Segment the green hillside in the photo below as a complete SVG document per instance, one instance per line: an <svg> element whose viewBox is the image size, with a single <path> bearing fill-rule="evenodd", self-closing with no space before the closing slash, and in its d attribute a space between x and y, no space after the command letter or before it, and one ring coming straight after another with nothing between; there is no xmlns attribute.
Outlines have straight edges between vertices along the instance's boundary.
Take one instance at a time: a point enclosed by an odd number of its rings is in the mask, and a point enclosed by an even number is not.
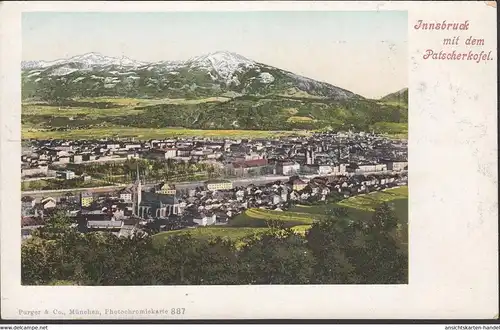
<svg viewBox="0 0 500 330"><path fill-rule="evenodd" d="M401 105L406 105L407 107L408 101L408 88L405 88L395 92L387 95L381 98L380 101L390 104Z"/></svg>
<svg viewBox="0 0 500 330"><path fill-rule="evenodd" d="M353 127L366 130L383 123L407 124L408 114L406 108L362 99L355 99L340 101L321 99L272 95L260 97L247 95L231 98L209 98L193 100L179 99L133 99L91 98L61 101L57 105L50 102L28 102L22 105L22 124L25 129L38 130L58 130L93 129L101 127L144 128L162 129L176 127L192 129L215 130L313 130L325 128L339 129Z"/></svg>

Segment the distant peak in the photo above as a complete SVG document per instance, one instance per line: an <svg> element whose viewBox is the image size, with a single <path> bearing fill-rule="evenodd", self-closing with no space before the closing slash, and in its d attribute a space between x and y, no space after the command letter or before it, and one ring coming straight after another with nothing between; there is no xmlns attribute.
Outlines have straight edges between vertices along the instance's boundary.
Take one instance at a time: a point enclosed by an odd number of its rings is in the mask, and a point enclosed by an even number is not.
<svg viewBox="0 0 500 330"><path fill-rule="evenodd" d="M221 50L223 51L217 51L209 53L199 56L195 57L190 60L191 62L196 61L208 60L213 61L221 61L242 62L250 64L255 62L237 53L225 50Z"/></svg>
<svg viewBox="0 0 500 330"><path fill-rule="evenodd" d="M90 52L88 53L87 53L80 55L73 56L72 58L91 58L98 57L98 58L107 57L97 52Z"/></svg>
<svg viewBox="0 0 500 330"><path fill-rule="evenodd" d="M224 55L228 56L243 57L243 56L237 53L226 50L220 50L222 51L217 51L206 54L209 55Z"/></svg>

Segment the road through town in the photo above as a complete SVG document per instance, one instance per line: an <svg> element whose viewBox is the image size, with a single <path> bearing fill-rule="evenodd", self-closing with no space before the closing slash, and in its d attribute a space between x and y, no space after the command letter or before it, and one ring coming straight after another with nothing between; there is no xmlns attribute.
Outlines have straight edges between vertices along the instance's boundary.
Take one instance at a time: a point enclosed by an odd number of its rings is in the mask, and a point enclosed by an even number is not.
<svg viewBox="0 0 500 330"><path fill-rule="evenodd" d="M118 184L120 185L85 188L66 189L56 190L27 191L22 192L22 196L30 196L35 198L45 196L53 196L51 197L63 196L69 192L76 193L86 192L101 193L107 193L119 190L128 185L126 184ZM276 181L284 181L289 180L290 176L274 175L268 175L264 176L244 178L230 179L235 187L243 187L251 184L260 185ZM176 187L181 190L194 188L203 186L206 181L196 181L192 182L186 182L176 183ZM401 174L407 174L407 170L403 171L392 171L374 172L354 173L350 173L347 175L353 175L357 174L364 175L384 175L400 173ZM317 177L321 175L315 174L309 175L302 175L303 178L310 179ZM146 189L151 188L157 183L153 183L142 185ZM321 177L334 176L339 176L339 174L331 174L327 175L322 175Z"/></svg>

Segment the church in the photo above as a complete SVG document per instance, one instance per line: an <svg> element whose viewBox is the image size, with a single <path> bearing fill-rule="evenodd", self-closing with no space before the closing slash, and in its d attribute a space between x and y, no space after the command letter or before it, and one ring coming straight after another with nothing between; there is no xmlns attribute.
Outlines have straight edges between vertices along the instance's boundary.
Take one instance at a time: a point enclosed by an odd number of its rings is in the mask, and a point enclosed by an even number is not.
<svg viewBox="0 0 500 330"><path fill-rule="evenodd" d="M174 187L167 184L163 184L148 191L143 191L140 177L137 171L137 179L132 189L133 214L140 218L155 218L166 217L174 215L180 215L183 210L183 205L177 196L177 192Z"/></svg>

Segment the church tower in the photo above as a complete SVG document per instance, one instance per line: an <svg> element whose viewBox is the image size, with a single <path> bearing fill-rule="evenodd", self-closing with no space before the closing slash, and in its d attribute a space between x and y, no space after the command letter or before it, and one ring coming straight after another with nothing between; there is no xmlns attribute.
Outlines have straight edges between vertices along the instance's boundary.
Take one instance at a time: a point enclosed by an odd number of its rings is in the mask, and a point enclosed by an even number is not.
<svg viewBox="0 0 500 330"><path fill-rule="evenodd" d="M133 205L133 211L134 215L138 216L139 214L139 208L141 203L142 197L142 187L140 179L138 164L136 166L136 181L134 185L133 194L134 192Z"/></svg>
<svg viewBox="0 0 500 330"><path fill-rule="evenodd" d="M315 162L315 156L314 152L312 148L308 147L305 152L306 158L306 164L309 165L313 165Z"/></svg>

